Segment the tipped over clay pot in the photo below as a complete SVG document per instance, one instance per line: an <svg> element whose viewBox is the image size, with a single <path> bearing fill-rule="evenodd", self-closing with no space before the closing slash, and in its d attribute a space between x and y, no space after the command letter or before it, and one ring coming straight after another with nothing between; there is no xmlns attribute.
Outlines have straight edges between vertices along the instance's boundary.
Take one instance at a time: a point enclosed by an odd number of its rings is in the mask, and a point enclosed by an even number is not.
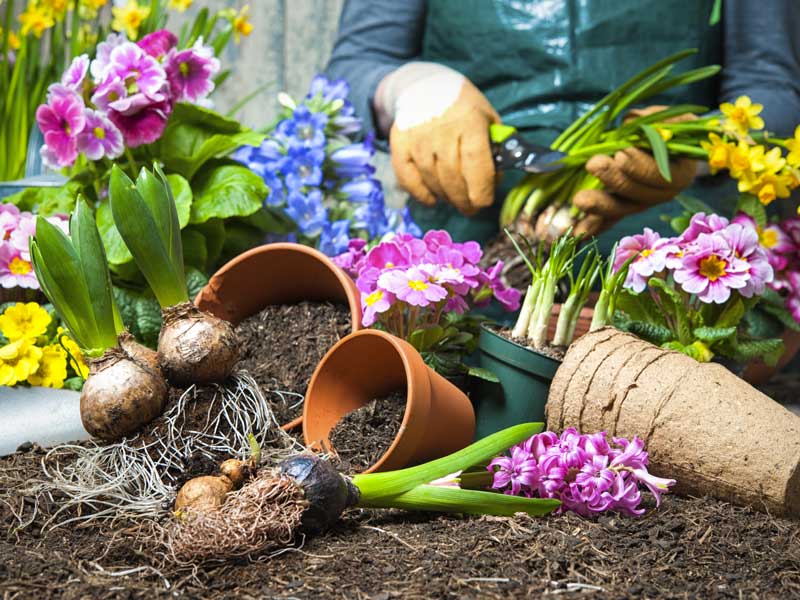
<svg viewBox="0 0 800 600"><path fill-rule="evenodd" d="M347 304L350 310L353 332L361 329L361 309L360 294L351 278L327 256L318 250L300 244L288 243L273 243L254 248L234 258L219 269L196 297L194 303L198 308L237 325L241 321L271 305L285 305L308 301L331 301ZM302 416L283 426L290 429L300 425Z"/></svg>
<svg viewBox="0 0 800 600"><path fill-rule="evenodd" d="M405 341L380 330L368 329L353 333L342 339L326 354L315 371L307 392L304 407L304 438L306 446L325 451L331 450L329 434L343 416L377 398L403 388L407 390L406 408L400 430L388 450L366 473L398 469L447 455L472 443L475 429L475 415L469 399L457 387L428 367L418 352Z"/></svg>

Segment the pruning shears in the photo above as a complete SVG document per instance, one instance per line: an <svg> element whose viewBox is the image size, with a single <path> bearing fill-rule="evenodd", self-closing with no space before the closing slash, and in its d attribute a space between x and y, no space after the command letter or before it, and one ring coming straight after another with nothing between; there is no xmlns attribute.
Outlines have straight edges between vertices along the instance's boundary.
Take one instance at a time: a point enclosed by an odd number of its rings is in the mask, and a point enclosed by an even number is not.
<svg viewBox="0 0 800 600"><path fill-rule="evenodd" d="M559 162L566 154L540 145L529 142L520 136L516 128L512 126L500 124L491 124L489 130L492 152L496 171L520 170L532 173L544 173L559 170L563 165Z"/></svg>

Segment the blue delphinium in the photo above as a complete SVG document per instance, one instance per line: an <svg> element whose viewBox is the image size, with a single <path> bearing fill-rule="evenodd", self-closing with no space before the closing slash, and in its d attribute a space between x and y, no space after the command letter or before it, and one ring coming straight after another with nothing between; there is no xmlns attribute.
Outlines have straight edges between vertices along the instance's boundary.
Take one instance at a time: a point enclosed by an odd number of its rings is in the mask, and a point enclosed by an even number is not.
<svg viewBox="0 0 800 600"><path fill-rule="evenodd" d="M361 133L361 123L347 97L350 88L344 80L331 81L319 74L312 81L309 92L299 105L284 97L281 101L285 108L280 120L260 147L241 147L233 156L263 178L270 190L264 204L283 210L297 225L296 234L290 234L293 239L314 246L329 255L337 255L346 250L350 238L359 237L372 242L391 232L406 233L421 237L420 228L413 222L407 209L399 210L386 206L381 183L373 177L375 169L371 163L375 153L371 134L358 141L354 138Z"/></svg>

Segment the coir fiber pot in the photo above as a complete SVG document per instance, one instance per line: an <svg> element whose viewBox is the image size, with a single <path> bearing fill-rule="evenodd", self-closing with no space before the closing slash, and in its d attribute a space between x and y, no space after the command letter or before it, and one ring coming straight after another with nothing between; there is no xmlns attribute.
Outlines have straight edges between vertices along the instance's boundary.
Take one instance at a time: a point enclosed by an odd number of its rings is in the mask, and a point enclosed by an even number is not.
<svg viewBox="0 0 800 600"><path fill-rule="evenodd" d="M406 407L400 430L387 452L365 472L394 470L447 455L468 445L473 439L475 427L474 411L468 397L454 385L427 366L418 352L407 342L388 333L373 329L366 329L351 334L339 341L323 358L312 377L305 399L303 421L305 444L313 449L331 451L329 436L332 429L343 416L375 399L405 387L407 391Z"/></svg>
<svg viewBox="0 0 800 600"><path fill-rule="evenodd" d="M485 324L481 330L479 342L479 358L481 367L490 370L499 380L499 384L483 380L477 383L474 398L476 414L476 439L480 439L500 430L520 423L544 421L545 406L551 381L561 362L508 339L498 333L495 327Z"/></svg>
<svg viewBox="0 0 800 600"><path fill-rule="evenodd" d="M195 299L195 306L235 325L246 318L263 310L266 306L294 304L304 301L329 301L345 303L349 306L353 332L361 329L361 311L360 294L351 278L328 257L317 250L303 245L290 243L273 243L254 248L234 258L216 272ZM302 416L283 426L289 430L300 425Z"/></svg>

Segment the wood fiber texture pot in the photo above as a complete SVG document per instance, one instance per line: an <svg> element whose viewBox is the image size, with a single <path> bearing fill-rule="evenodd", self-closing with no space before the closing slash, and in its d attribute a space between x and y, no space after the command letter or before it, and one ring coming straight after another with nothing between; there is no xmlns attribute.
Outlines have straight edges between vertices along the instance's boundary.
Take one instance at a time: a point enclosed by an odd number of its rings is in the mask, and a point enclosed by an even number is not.
<svg viewBox="0 0 800 600"><path fill-rule="evenodd" d="M270 305L284 305L307 301L331 301L344 303L349 306L353 332L361 329L361 307L360 294L351 278L328 257L320 251L300 244L288 243L273 243L254 248L232 259L217 271L193 301L197 307L235 325ZM291 429L300 425L303 417L299 417L282 428Z"/></svg>
<svg viewBox="0 0 800 600"><path fill-rule="evenodd" d="M388 333L373 329L364 329L341 339L322 359L313 376L305 399L303 421L305 445L318 450L330 451L329 433L342 416L376 399L403 387L407 389L407 403L401 427L390 448L367 472L394 470L444 456L463 448L472 442L475 429L475 415L470 401L462 391L426 365L418 352L407 342Z"/></svg>

